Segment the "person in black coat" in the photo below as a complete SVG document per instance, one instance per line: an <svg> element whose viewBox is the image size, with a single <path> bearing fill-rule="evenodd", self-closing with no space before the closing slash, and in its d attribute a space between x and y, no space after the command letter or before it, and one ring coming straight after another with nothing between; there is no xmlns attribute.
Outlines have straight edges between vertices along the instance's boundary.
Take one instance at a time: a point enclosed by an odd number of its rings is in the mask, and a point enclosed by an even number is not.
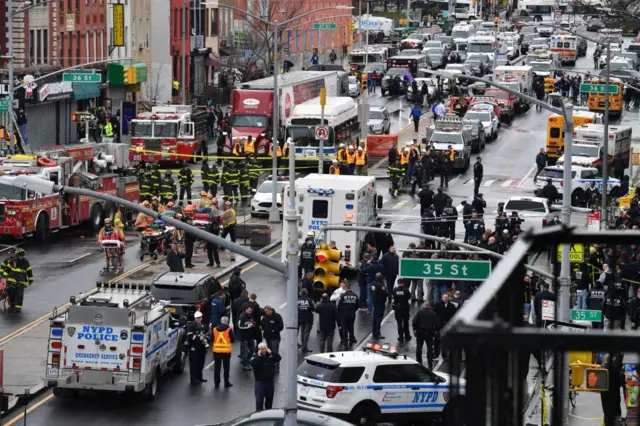
<svg viewBox="0 0 640 426"><path fill-rule="evenodd" d="M301 334L301 339L300 346L303 352L312 352L312 350L308 349L308 341L313 325L313 314L315 311L315 306L313 300L308 295L307 290L303 288L300 292L297 304L298 316L298 334Z"/></svg>
<svg viewBox="0 0 640 426"><path fill-rule="evenodd" d="M255 380L254 391L256 402L256 411L261 411L265 409L271 409L272 407L275 388L274 385L274 379L276 371L276 366L281 360L281 356L270 349L266 343L260 343L256 354L251 358L250 363L254 373Z"/></svg>
<svg viewBox="0 0 640 426"><path fill-rule="evenodd" d="M336 326L340 326L338 311L336 304L330 300L328 294L323 293L319 304L315 308L318 315L320 338L320 342L319 347L320 353L325 353L325 347L327 352L333 352L333 343Z"/></svg>
<svg viewBox="0 0 640 426"><path fill-rule="evenodd" d="M170 250L169 249L167 253L166 258L166 263L169 268L169 272L184 272L184 268L182 258L178 252L178 245L176 242L172 242Z"/></svg>
<svg viewBox="0 0 640 426"><path fill-rule="evenodd" d="M391 296L397 276L399 275L399 258L396 252L395 246L391 246L388 252L383 255L381 259L381 263L384 267L383 274L385 278L387 287L387 291L389 295L389 302L391 302Z"/></svg>
<svg viewBox="0 0 640 426"><path fill-rule="evenodd" d="M536 293L534 297L534 309L536 320L536 325L539 329L543 326L542 313L542 300L556 301L556 295L550 292L549 287L550 289L549 283L543 280L538 280L538 286L542 289Z"/></svg>
<svg viewBox="0 0 640 426"><path fill-rule="evenodd" d="M438 187L437 192L433 197L433 201L432 201L435 211L436 216L440 217L449 197L444 191L442 187Z"/></svg>
<svg viewBox="0 0 640 426"><path fill-rule="evenodd" d="M245 289L243 289L238 297L233 300L231 307L231 313L232 311L234 329L238 329L238 319L240 315L243 311L245 306L247 306L249 301L248 295L248 291Z"/></svg>
<svg viewBox="0 0 640 426"><path fill-rule="evenodd" d="M486 202L483 198L483 194L482 193L478 193L474 198L472 202L472 209L475 209L477 214L481 219L483 215L484 214L484 210L486 207Z"/></svg>
<svg viewBox="0 0 640 426"><path fill-rule="evenodd" d="M416 360L422 365L422 349L425 342L427 346L427 358L428 366L431 370L433 367L433 358L435 357L434 348L435 339L441 327L438 317L432 308L430 302L425 302L422 308L415 315L412 321L412 328L417 340L416 353Z"/></svg>
<svg viewBox="0 0 640 426"><path fill-rule="evenodd" d="M312 271L308 271L302 280L301 285L301 289L306 289L307 293L313 296L314 295L313 282L314 276L314 272Z"/></svg>
<svg viewBox="0 0 640 426"><path fill-rule="evenodd" d="M376 236L376 247L381 256L382 255L389 251L390 247L394 246L394 240L392 234L378 233ZM384 229L390 229L392 225L391 221L387 221L384 225Z"/></svg>
<svg viewBox="0 0 640 426"><path fill-rule="evenodd" d="M622 181L624 176L624 171L628 164L628 160L626 163L623 158L621 153L618 153L612 162L612 166L614 177Z"/></svg>
<svg viewBox="0 0 640 426"><path fill-rule="evenodd" d="M284 323L282 318L270 305L265 305L264 310L264 314L262 318L262 326L264 339L268 346L274 353L279 354L279 348L281 340L281 336L280 334L284 328ZM276 373L280 371L280 363L278 360L275 364Z"/></svg>
<svg viewBox="0 0 640 426"><path fill-rule="evenodd" d="M448 322L455 314L457 310L454 304L449 301L449 296L446 292L442 297L442 301L436 304L434 308L434 312L435 312L439 322L441 328L445 327ZM437 354L440 352L440 339L439 335L435 338L434 353ZM443 349L442 354L445 361L448 357L448 354Z"/></svg>
<svg viewBox="0 0 640 426"><path fill-rule="evenodd" d="M424 184L422 190L417 194L420 200L421 214L423 214L433 203L434 191L426 184Z"/></svg>
<svg viewBox="0 0 640 426"><path fill-rule="evenodd" d="M398 157L398 152L397 143L389 149L388 154L388 164L390 165L395 164L396 161Z"/></svg>

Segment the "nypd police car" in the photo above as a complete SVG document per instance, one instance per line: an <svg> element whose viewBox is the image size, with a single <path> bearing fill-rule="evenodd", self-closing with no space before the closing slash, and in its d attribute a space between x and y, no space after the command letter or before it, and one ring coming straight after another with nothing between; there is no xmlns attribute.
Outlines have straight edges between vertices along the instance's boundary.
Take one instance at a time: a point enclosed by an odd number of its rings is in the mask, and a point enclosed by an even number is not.
<svg viewBox="0 0 640 426"><path fill-rule="evenodd" d="M571 202L573 206L578 206L582 203L585 191L594 184L601 194L603 187L603 177L599 169L592 167L587 167L572 165L571 170L572 179L571 183L572 193L572 200ZM537 194L541 193L542 189L549 178L561 195L564 176L564 166L557 165L555 166L548 166L544 168L538 176L535 192ZM607 191L613 197L621 196L621 183L619 179L609 178L607 184Z"/></svg>
<svg viewBox="0 0 640 426"><path fill-rule="evenodd" d="M401 422L416 419L423 422L425 417L435 419L449 417L449 413L465 411L462 407L464 395L451 396L450 378L448 374L432 371L406 356L399 356L396 348L388 345L368 344L364 351L335 352L307 356L298 369L298 408L328 414L335 417L343 418L354 424L363 425L373 425L383 421ZM458 379L459 389L463 394L465 384L463 379Z"/></svg>

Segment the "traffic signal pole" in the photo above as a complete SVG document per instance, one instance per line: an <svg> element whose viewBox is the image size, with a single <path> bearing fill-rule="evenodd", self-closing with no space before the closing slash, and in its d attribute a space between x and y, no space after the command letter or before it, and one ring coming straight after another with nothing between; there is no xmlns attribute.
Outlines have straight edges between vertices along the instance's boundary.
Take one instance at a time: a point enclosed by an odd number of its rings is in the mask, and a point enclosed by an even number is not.
<svg viewBox="0 0 640 426"><path fill-rule="evenodd" d="M8 44L9 68L8 75L9 83L8 81L9 113L9 117L8 134L10 142L10 153L15 154L14 131L18 131L14 127L14 112L13 108L14 96L14 46L13 23L14 14L13 9L13 0L8 0L8 16L7 14Z"/></svg>
<svg viewBox="0 0 640 426"><path fill-rule="evenodd" d="M324 162L324 139L319 139L319 155L318 174L323 174ZM326 88L321 88L320 91L321 118L321 126L325 126L324 118L326 102ZM294 170L292 167L290 170Z"/></svg>

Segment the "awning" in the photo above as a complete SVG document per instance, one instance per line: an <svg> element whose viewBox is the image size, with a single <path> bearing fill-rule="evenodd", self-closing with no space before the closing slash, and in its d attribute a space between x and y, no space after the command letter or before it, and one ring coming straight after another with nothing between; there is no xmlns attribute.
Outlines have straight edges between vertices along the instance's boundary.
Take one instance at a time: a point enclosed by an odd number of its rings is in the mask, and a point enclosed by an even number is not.
<svg viewBox="0 0 640 426"><path fill-rule="evenodd" d="M73 83L73 100L81 100L93 98L100 96L100 89L98 84L84 83Z"/></svg>
<svg viewBox="0 0 640 426"><path fill-rule="evenodd" d="M217 59L210 57L206 57L204 60L204 62L205 66L209 67L218 68L222 67L226 64L224 64L220 61Z"/></svg>

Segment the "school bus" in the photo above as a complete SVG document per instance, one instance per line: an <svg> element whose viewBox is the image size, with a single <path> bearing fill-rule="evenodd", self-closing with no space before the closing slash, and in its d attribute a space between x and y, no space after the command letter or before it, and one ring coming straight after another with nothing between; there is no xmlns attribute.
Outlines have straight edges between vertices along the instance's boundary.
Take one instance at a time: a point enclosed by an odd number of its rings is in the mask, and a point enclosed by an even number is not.
<svg viewBox="0 0 640 426"><path fill-rule="evenodd" d="M547 159L548 164L551 165L556 164L557 160L561 156L564 149L564 118L562 115L552 114L548 119L547 141L546 145ZM574 124L574 128L591 123L600 123L602 120L601 115L597 113L589 111L575 110L573 116Z"/></svg>
<svg viewBox="0 0 640 426"><path fill-rule="evenodd" d="M623 110L623 91L624 87L622 81L616 78L610 78L610 84L618 87L618 91L617 94L609 94L609 115L613 117L620 117ZM598 112L604 112L605 106L605 97L604 93L589 93L588 98L588 107L589 111ZM589 81L588 84L603 84L605 83L604 79L596 81Z"/></svg>

